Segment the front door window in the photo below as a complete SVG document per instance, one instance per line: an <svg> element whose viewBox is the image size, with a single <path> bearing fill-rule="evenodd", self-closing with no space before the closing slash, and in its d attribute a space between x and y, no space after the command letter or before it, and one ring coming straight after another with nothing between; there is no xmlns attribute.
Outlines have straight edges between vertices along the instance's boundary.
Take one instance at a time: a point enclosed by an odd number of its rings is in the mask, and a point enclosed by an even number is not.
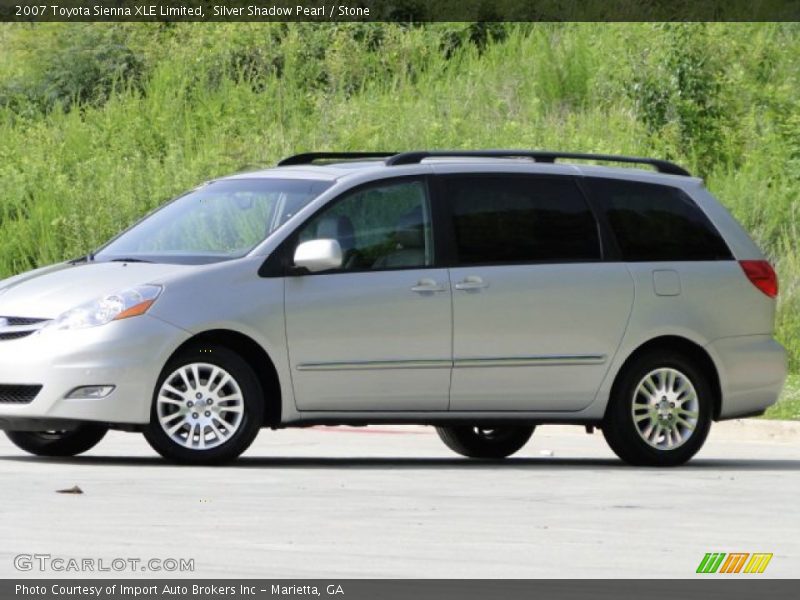
<svg viewBox="0 0 800 600"><path fill-rule="evenodd" d="M346 196L313 218L304 226L299 235L299 243L316 239L333 239L338 241L342 249L343 257L342 271L363 271L427 267L433 264L433 249L430 210L425 184L420 181L404 181L360 189Z"/></svg>

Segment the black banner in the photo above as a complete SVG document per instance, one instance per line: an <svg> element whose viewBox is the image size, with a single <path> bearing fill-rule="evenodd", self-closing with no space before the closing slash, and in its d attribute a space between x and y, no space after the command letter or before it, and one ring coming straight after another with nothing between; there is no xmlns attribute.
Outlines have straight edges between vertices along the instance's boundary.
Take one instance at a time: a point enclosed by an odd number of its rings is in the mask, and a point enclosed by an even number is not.
<svg viewBox="0 0 800 600"><path fill-rule="evenodd" d="M442 600L446 599L461 600L554 600L569 599L616 600L623 598L701 600L731 600L761 598L780 600L796 597L795 583L790 580L769 580L735 577L727 578L714 576L690 580L369 580L184 580L26 580L0 580L0 597L20 599L74 600L78 599L115 600L167 599L176 600L282 600L291 598L297 600L327 599L366 600Z"/></svg>
<svg viewBox="0 0 800 600"><path fill-rule="evenodd" d="M0 21L35 22L151 21L162 22L190 21L195 22L223 21L328 22L372 21L426 22L437 21L516 21L520 22L593 21L800 21L800 0L454 0L84 0L0 0Z"/></svg>

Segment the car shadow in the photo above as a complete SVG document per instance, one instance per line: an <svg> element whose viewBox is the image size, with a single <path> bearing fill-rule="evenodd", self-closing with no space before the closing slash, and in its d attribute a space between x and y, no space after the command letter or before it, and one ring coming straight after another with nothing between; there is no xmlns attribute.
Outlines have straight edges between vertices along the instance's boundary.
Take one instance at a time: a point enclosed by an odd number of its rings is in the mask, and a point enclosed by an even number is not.
<svg viewBox="0 0 800 600"><path fill-rule="evenodd" d="M514 457L502 460L473 460L461 458L407 457L402 458L380 457L266 457L244 456L234 462L216 467L193 467L199 468L256 469L345 469L368 470L435 470L448 469L471 470L528 470L532 469L569 470L623 469L649 471L661 468L654 467L632 467L612 458ZM0 461L40 464L55 464L87 466L152 467L174 468L175 465L156 456L83 456L64 458L57 458L26 456L0 456ZM690 471L800 471L800 460L788 459L704 459L700 458L675 469Z"/></svg>

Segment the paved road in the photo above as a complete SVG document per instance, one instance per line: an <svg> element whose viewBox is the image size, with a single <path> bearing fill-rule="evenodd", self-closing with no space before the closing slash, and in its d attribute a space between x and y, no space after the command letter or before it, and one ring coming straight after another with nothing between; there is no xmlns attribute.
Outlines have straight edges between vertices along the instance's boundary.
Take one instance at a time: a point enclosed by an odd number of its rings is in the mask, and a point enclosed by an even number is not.
<svg viewBox="0 0 800 600"><path fill-rule="evenodd" d="M687 467L667 470L626 468L614 459L599 433L589 437L578 428L542 427L519 456L499 464L484 464L454 457L427 428L314 429L265 432L237 465L220 468L179 468L160 462L137 434L112 433L94 451L76 459L49 461L24 456L3 437L0 443L0 577L18 576L12 560L17 553L46 553L59 557L130 558L194 558L199 577L475 577L498 578L560 577L689 577L707 551L774 552L765 576L800 577L800 441L792 434L767 442L735 440L734 424L715 430L703 452ZM56 494L55 490L80 485L84 495Z"/></svg>

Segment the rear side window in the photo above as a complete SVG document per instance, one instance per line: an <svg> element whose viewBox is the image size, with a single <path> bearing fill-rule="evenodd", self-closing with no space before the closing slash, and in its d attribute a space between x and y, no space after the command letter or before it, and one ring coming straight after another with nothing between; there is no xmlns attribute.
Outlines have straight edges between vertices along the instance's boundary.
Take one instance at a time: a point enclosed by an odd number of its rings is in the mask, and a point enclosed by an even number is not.
<svg viewBox="0 0 800 600"><path fill-rule="evenodd" d="M662 185L620 180L596 178L587 179L599 208L604 211L625 261L695 261L732 259L731 252L711 222L688 195L678 188Z"/></svg>
<svg viewBox="0 0 800 600"><path fill-rule="evenodd" d="M478 176L448 176L443 179L444 195L449 204L455 240L456 262L461 265L496 264L538 262L570 262L599 260L601 256L596 222L582 194L572 179L482 175Z"/></svg>

